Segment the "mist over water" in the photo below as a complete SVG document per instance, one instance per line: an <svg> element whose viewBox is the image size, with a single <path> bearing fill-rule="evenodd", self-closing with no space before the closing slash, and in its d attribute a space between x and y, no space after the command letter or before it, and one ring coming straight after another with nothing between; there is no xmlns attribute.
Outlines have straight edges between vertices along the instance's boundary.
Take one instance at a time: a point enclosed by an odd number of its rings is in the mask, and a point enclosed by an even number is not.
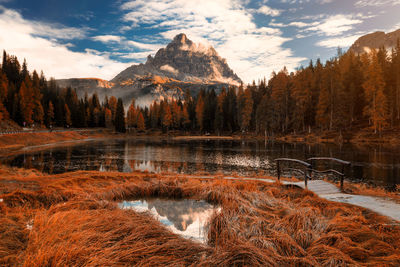
<svg viewBox="0 0 400 267"><path fill-rule="evenodd" d="M91 170L129 172L136 170L154 172L166 171L171 172L192 174L198 172L204 172L212 173L221 172L229 175L235 172L241 175L251 175L255 173L261 173L276 175L276 167L274 159L280 157L303 159L316 156L335 157L352 162L352 167L346 170L347 177L354 181L361 181L366 183L389 188L393 188L400 183L400 153L398 149L389 147L375 146L362 147L350 145L318 144L314 145L278 143L259 141L171 141L143 141L133 140L117 140L94 142L59 148L53 148L37 152L27 152L23 154L1 159L1 163L12 166L28 168L34 168L47 173L60 173L79 170Z"/></svg>

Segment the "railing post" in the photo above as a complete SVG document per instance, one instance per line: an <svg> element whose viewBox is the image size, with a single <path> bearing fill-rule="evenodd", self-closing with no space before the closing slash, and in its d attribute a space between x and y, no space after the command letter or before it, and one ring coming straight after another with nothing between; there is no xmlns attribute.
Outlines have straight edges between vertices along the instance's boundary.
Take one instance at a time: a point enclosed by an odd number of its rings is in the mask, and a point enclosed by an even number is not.
<svg viewBox="0 0 400 267"><path fill-rule="evenodd" d="M342 166L342 172L341 179L340 183L341 191L343 191L344 184L344 180L345 172L344 173L345 169L345 165L343 163Z"/></svg>
<svg viewBox="0 0 400 267"><path fill-rule="evenodd" d="M341 175L340 185L341 191L343 191L344 183L344 175Z"/></svg>
<svg viewBox="0 0 400 267"><path fill-rule="evenodd" d="M308 174L307 176L308 169L307 169L304 171L305 175L305 188L307 188L308 183L307 178L308 180Z"/></svg>
<svg viewBox="0 0 400 267"><path fill-rule="evenodd" d="M277 161L277 176L279 182L280 180L280 161Z"/></svg>
<svg viewBox="0 0 400 267"><path fill-rule="evenodd" d="M310 180L312 177L312 172L314 168L314 162L312 159L310 162L310 168L309 166L310 172Z"/></svg>

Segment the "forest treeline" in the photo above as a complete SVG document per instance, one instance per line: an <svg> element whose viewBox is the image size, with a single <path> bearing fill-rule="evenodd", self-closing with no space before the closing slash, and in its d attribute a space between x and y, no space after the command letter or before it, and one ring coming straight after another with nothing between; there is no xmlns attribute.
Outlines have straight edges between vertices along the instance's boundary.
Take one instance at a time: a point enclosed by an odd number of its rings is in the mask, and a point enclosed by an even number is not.
<svg viewBox="0 0 400 267"><path fill-rule="evenodd" d="M53 78L47 81L43 73L39 74L35 71L29 73L25 60L21 66L16 56L10 56L4 50L0 72L0 120L10 119L22 126L30 127L34 126L39 127L45 126L49 128L54 127L74 127L78 128L89 127L115 127L120 131L124 131L125 127L123 104L122 100L114 97L107 98L101 102L96 94L79 99L74 89L70 88L59 88Z"/></svg>
<svg viewBox="0 0 400 267"><path fill-rule="evenodd" d="M29 74L25 60L21 67L16 57L3 52L3 61L0 71L0 115L2 119L10 118L22 126L41 125L48 127L115 127L116 131L124 132L126 128L142 131L148 129L197 131L197 132L218 134L239 132L249 132L267 135L330 130L339 131L369 128L376 132L395 127L400 126L400 42L389 52L383 48L360 55L356 55L352 52L342 53L339 49L337 56L322 64L319 59L315 64L311 61L307 67L302 67L290 74L285 67L277 73L273 72L269 81L264 80L245 86L224 88L217 94L214 89L200 91L197 96L193 96L187 91L184 100L163 100L152 104L148 107L135 106L135 99L132 100L126 113L121 99L111 96L101 101L96 94L79 99L73 88L58 88L54 80L47 81L43 74L39 76L36 71Z"/></svg>
<svg viewBox="0 0 400 267"><path fill-rule="evenodd" d="M350 51L343 54L339 48L337 56L327 61L324 65L318 59L315 64L311 61L307 67L303 67L289 74L286 68L277 73L273 72L268 83L265 79L247 86L245 90L241 85L237 91L235 88L223 89L217 96L214 90L202 90L195 99L188 95L184 101L168 101L154 102L149 109L139 111L144 115L146 127L165 129L172 129L199 130L203 132L216 133L249 132L268 135L330 130L337 131L371 129L375 132L380 132L385 129L400 126L400 41L397 46L390 51L383 48L360 55L356 55Z"/></svg>

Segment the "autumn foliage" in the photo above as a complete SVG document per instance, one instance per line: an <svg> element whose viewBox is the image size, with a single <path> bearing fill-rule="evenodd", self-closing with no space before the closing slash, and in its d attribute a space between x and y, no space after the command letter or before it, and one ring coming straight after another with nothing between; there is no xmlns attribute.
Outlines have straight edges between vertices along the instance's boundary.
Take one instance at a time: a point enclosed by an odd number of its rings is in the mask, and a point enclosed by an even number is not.
<svg viewBox="0 0 400 267"><path fill-rule="evenodd" d="M79 99L73 88L58 88L54 80L47 81L43 74L28 73L26 61L21 67L16 57L7 55L4 51L2 66L0 72L0 119L10 118L21 125L45 125L81 127L108 127L124 133L125 128L140 130L153 129L166 131L179 130L204 133L229 134L237 132L270 135L282 135L299 132L334 131L338 132L370 129L377 133L400 126L400 41L389 54L383 47L368 54L357 55L352 52L342 53L340 49L337 55L323 64L318 60L291 73L285 68L278 72L273 72L269 80L263 79L247 85L225 87L211 86L202 89L193 96L188 89L181 99L165 99L156 101L148 107L138 106L134 98L129 100L131 102L126 114L116 97L112 96L100 100L96 94Z"/></svg>

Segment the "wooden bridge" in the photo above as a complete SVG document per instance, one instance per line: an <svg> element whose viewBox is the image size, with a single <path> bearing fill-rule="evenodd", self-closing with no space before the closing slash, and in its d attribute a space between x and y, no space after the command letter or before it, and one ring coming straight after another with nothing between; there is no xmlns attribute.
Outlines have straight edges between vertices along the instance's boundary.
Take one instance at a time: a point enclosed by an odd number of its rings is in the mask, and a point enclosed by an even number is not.
<svg viewBox="0 0 400 267"><path fill-rule="evenodd" d="M340 187L343 192L345 174L345 170L351 166L350 162L335 158L325 157L312 157L304 161L296 159L286 158L281 158L275 159L277 168L277 177L279 181L283 171L290 171L291 173L296 172L302 174L304 177L304 188L308 188L308 180L313 179L314 174L329 174L334 175L340 179ZM319 163L327 163L339 165L340 170L335 169L333 168L320 170L318 169ZM283 167L284 164L289 165L288 167L284 168ZM313 183L314 188L318 183ZM325 188L321 190L328 190L328 188ZM297 168L292 167L294 164Z"/></svg>
<svg viewBox="0 0 400 267"><path fill-rule="evenodd" d="M380 197L348 194L343 192L346 168L350 167L351 163L340 159L321 157L319 158L310 158L305 161L287 158L279 158L275 160L277 163L278 180L283 184L297 186L312 191L320 197L332 201L351 204L365 208L394 220L396 225L398 225L400 221L400 203L394 201L390 199ZM280 181L281 176L284 171L296 172L302 174L304 177L304 182ZM238 177L224 176L217 178L219 179L250 181L260 181L270 183L275 183L276 180L267 178L249 177ZM331 174L339 178L341 187L339 188L335 185L320 179L315 179L311 180L315 174ZM333 168L321 170L318 169L318 162L327 162L334 163L340 170L335 169ZM186 178L205 179L217 179L214 175L207 176L187 175L181 175ZM292 165L298 166L298 168L293 168ZM283 168L285 165L290 165L286 168ZM170 177L177 177L175 175Z"/></svg>

